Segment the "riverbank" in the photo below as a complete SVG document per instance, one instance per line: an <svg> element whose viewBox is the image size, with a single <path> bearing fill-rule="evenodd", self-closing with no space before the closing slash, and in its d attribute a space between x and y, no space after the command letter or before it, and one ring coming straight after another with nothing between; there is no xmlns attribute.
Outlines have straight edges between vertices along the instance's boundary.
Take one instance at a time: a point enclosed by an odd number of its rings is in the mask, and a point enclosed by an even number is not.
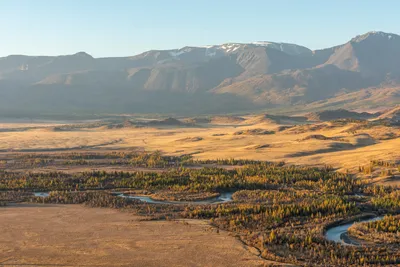
<svg viewBox="0 0 400 267"><path fill-rule="evenodd" d="M373 221L379 219L378 215L371 213L365 213L360 215L345 219L333 222L325 226L324 231L324 235L327 240L332 241L346 245L350 245L359 246L363 244L362 241L353 237L348 234L348 230L354 223L361 222L366 222Z"/></svg>

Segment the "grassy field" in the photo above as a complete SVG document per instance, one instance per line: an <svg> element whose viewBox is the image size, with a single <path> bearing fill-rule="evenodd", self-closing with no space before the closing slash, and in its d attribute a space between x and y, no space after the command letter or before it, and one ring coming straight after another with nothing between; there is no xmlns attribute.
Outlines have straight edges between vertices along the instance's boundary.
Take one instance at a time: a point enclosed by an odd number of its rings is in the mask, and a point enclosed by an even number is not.
<svg viewBox="0 0 400 267"><path fill-rule="evenodd" d="M381 125L366 126L359 122L322 122L291 124L287 122L279 123L256 116L248 116L241 120L220 119L210 123L204 123L193 125L189 127L173 126L145 127L141 128L127 127L112 129L105 127L82 127L59 131L53 126L39 124L35 129L23 129L11 132L0 132L0 150L4 154L10 151L48 151L52 152L92 150L137 150L152 151L159 150L166 155L173 155L192 154L194 158L201 159L233 158L238 159L249 159L269 161L284 161L292 164L318 166L330 165L342 171L348 171L356 173L360 166L368 165L371 160L400 161L400 150L396 149L400 144L400 128ZM13 124L12 128L19 128L18 124ZM379 182L385 181L379 178Z"/></svg>
<svg viewBox="0 0 400 267"><path fill-rule="evenodd" d="M0 228L4 230L0 243L0 265L9 266L262 266L266 262L260 259L241 243L224 231L216 233L206 222L198 220L176 221L139 221L140 218L127 213L109 209L84 208L78 205L36 205L20 205L1 208Z"/></svg>

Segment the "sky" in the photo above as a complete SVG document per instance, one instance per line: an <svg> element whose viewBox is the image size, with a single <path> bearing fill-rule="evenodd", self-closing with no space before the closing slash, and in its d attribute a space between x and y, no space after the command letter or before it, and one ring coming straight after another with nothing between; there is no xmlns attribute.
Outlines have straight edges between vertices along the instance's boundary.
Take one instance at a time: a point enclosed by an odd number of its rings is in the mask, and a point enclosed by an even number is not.
<svg viewBox="0 0 400 267"><path fill-rule="evenodd" d="M325 48L344 43L359 34L374 30L400 34L400 1L395 0L245 0L116 0L0 0L0 57L12 54L37 55L64 55L84 51L95 57L130 56L152 49L172 49L187 46L201 46L233 42L244 43L258 41L269 41L295 43L313 49Z"/></svg>

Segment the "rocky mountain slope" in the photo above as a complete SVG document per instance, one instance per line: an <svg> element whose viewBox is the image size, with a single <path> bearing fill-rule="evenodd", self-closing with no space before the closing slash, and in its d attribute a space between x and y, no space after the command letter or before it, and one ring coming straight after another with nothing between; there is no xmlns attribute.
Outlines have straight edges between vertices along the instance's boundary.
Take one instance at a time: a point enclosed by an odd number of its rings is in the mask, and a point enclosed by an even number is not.
<svg viewBox="0 0 400 267"><path fill-rule="evenodd" d="M130 113L134 112L207 113L234 112L265 109L290 109L297 108L307 110L330 108L376 107L386 103L396 104L400 102L400 36L381 32L370 32L353 38L345 44L321 50L312 51L305 47L293 44L266 42L258 42L247 44L234 43L204 47L188 47L172 50L149 51L132 57L112 58L94 58L83 51L73 55L52 57L46 56L28 56L16 55L0 58L0 114L79 113Z"/></svg>
<svg viewBox="0 0 400 267"><path fill-rule="evenodd" d="M379 117L379 119L385 119L390 121L394 123L400 124L400 105L392 109L388 110Z"/></svg>

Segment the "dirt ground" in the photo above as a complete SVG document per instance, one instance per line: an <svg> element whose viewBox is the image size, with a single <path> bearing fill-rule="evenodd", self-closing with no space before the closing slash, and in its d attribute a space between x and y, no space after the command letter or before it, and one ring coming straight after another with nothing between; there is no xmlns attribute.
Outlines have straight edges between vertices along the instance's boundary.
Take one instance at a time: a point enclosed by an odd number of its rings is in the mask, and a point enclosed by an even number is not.
<svg viewBox="0 0 400 267"><path fill-rule="evenodd" d="M0 208L0 227L1 231L0 246L0 266L171 266L263 266L265 262L253 253L236 239L225 232L216 233L206 222L198 220L191 220L187 223L175 221L139 221L137 217L129 213L110 209L88 208L77 205L45 205L23 204L8 207Z"/></svg>

